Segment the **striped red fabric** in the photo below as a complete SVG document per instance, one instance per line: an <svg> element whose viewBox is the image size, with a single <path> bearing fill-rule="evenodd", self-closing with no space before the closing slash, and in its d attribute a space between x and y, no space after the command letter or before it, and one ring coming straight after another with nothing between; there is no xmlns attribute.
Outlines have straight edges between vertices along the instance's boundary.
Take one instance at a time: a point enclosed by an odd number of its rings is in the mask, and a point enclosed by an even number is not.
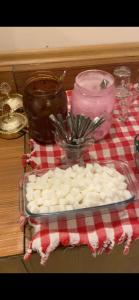
<svg viewBox="0 0 139 300"><path fill-rule="evenodd" d="M103 214L99 213L92 213L90 217L81 216L72 220L67 220L66 218L50 223L39 222L33 218L28 218L28 222L33 228L33 235L24 258L28 259L33 251L40 253L42 265L46 262L50 253L60 245L66 247L72 246L87 245L94 256L100 254L104 251L108 253L112 250L115 244L124 243L124 254L128 253L131 242L139 238L139 203L138 199L121 211L108 211ZM130 109L130 115L127 122L123 124L118 119L118 105L115 105L115 107L112 126L108 135L101 141L92 145L86 153L85 158L87 161L91 158L101 161L108 159L119 160L119 159L126 160L136 176L139 180L138 170L136 168L134 158L134 136L139 133L139 105L138 100L135 101ZM31 152L23 156L23 164L30 164L34 168L40 169L58 166L63 153L58 145L42 146L38 144L33 140L29 140L32 150ZM70 109L70 101L71 91L68 91L68 106Z"/></svg>

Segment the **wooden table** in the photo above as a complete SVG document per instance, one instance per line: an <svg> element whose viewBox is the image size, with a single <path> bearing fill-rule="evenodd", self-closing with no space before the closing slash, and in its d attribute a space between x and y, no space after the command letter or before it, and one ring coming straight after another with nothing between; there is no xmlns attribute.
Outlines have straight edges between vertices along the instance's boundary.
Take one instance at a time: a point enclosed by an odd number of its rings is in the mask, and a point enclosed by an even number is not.
<svg viewBox="0 0 139 300"><path fill-rule="evenodd" d="M24 234L20 230L18 220L19 222L19 193L18 189L19 179L22 174L24 170L21 163L21 157L24 152L24 141L25 137L21 137L17 139L9 140L0 139L0 257L21 254L24 252Z"/></svg>
<svg viewBox="0 0 139 300"><path fill-rule="evenodd" d="M28 262L23 262L20 255L24 253L24 244L25 235L20 230L18 222L19 214L19 196L18 187L19 177L24 172L21 162L21 157L24 151L25 140L26 136L15 140L6 140L0 139L0 258L1 256L0 265L0 272L11 272L18 273L22 272L37 273L47 273L76 272L99 273L120 272L127 273L125 272L138 273L139 271L138 257L139 249L139 241L133 244L129 256L123 256L123 246L117 246L108 257L105 253L94 260L87 247L76 247L67 251L61 247L52 253L45 268L40 265L40 258L38 254L34 254ZM11 257L14 255L18 255L18 257ZM8 258L3 258L6 256L11 256Z"/></svg>

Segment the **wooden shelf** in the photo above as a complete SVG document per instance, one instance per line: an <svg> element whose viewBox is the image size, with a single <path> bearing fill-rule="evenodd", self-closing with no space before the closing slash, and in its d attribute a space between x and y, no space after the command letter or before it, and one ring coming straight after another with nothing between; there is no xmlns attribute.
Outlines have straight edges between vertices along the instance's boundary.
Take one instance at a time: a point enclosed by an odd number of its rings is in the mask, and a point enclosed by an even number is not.
<svg viewBox="0 0 139 300"><path fill-rule="evenodd" d="M19 178L23 173L23 169L21 161L22 154L24 153L24 137L20 137L22 138L12 140L8 140L0 139L0 257L9 256L11 255L22 254L24 250L24 236L19 227L19 194Z"/></svg>

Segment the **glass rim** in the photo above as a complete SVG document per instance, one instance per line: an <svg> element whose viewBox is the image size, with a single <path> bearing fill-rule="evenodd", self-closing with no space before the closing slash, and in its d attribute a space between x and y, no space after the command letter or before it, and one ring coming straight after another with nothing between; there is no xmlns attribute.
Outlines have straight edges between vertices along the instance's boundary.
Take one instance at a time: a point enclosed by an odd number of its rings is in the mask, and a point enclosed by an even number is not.
<svg viewBox="0 0 139 300"><path fill-rule="evenodd" d="M35 71L37 72L33 72L32 76L31 76L26 80L24 89L24 93L26 92L30 94L32 96L41 97L50 96L57 95L60 91L61 93L62 87L59 89L60 88L55 88L54 93L47 91L43 90L39 90L39 92L36 91L31 89L30 86L33 82L37 82L41 80L54 80L52 81L56 82L56 87L57 87L59 83L59 79L56 75L51 72L39 71Z"/></svg>
<svg viewBox="0 0 139 300"><path fill-rule="evenodd" d="M55 140L57 145L59 145L62 149L73 150L73 151L76 150L82 149L90 146L94 144L95 140L95 139L92 138L90 141L86 141L82 143L73 145L74 144L69 144L67 143L63 140L58 137L57 136L55 133Z"/></svg>
<svg viewBox="0 0 139 300"><path fill-rule="evenodd" d="M129 67L125 66L118 66L120 67L116 67L113 72L114 75L118 77L123 77L121 76L126 77L130 77L131 75L131 69L130 71ZM121 70L121 75L120 73ZM123 75L122 73L123 70Z"/></svg>

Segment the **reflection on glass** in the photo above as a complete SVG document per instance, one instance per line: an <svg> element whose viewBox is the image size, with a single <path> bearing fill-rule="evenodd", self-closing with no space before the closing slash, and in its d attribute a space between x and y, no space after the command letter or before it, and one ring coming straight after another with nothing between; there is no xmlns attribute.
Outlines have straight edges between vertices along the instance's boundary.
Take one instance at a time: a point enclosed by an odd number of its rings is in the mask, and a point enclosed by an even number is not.
<svg viewBox="0 0 139 300"><path fill-rule="evenodd" d="M132 94L128 89L123 86L124 87L121 87L117 88L117 99L119 103L118 102L119 110L119 120L121 120L123 122L127 121L129 116L129 110L132 100Z"/></svg>
<svg viewBox="0 0 139 300"><path fill-rule="evenodd" d="M115 68L113 73L115 77L115 84L116 88L122 87L126 87L128 90L130 87L131 75L131 71L128 67L124 66L120 66L120 67Z"/></svg>

